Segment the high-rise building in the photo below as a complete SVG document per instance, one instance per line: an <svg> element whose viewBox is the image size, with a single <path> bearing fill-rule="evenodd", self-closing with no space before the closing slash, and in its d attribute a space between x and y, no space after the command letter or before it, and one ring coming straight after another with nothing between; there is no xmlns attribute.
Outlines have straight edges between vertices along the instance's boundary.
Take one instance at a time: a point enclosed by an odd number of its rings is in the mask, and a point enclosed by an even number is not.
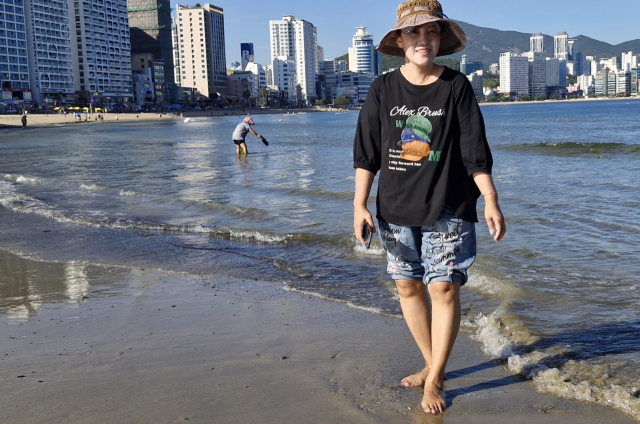
<svg viewBox="0 0 640 424"><path fill-rule="evenodd" d="M609 59L601 59L600 64L604 67L608 68L612 71L617 71L621 69L621 58L619 57L613 57Z"/></svg>
<svg viewBox="0 0 640 424"><path fill-rule="evenodd" d="M290 103L295 104L297 101L296 66L295 61L289 56L279 56L272 59L272 70L273 86L276 86L285 104Z"/></svg>
<svg viewBox="0 0 640 424"><path fill-rule="evenodd" d="M164 61L157 58L151 53L140 53L136 54L132 54L132 71L134 76L143 74L148 77L148 81L150 82L151 96L150 100L145 92L145 103L158 104L163 104L167 100L165 94L165 80ZM143 103L137 102L138 106Z"/></svg>
<svg viewBox="0 0 640 424"><path fill-rule="evenodd" d="M264 67L260 64L251 61L246 65L245 71L251 73L249 80L249 90L251 91L252 97L258 98L261 94L261 90L267 87L266 72Z"/></svg>
<svg viewBox="0 0 640 424"><path fill-rule="evenodd" d="M560 61L555 58L546 58L546 78L545 83L547 87L556 87L560 85L559 69L559 65Z"/></svg>
<svg viewBox="0 0 640 424"><path fill-rule="evenodd" d="M638 56L634 55L632 51L627 52L629 53L622 53L621 58L621 69L625 71L632 71L630 70L638 67Z"/></svg>
<svg viewBox="0 0 640 424"><path fill-rule="evenodd" d="M182 82L181 73L180 57L179 38L179 34L175 16L171 17L172 22L171 26L172 38L173 65L174 67L174 82L177 86L181 86L181 80Z"/></svg>
<svg viewBox="0 0 640 424"><path fill-rule="evenodd" d="M631 72L629 71L623 70L616 72L616 94L622 94L627 96L631 96Z"/></svg>
<svg viewBox="0 0 640 424"><path fill-rule="evenodd" d="M554 58L561 60L569 60L569 47L568 34L565 32L559 32L554 38Z"/></svg>
<svg viewBox="0 0 640 424"><path fill-rule="evenodd" d="M559 82L559 86L564 87L566 87L567 79L567 61L565 60L558 60Z"/></svg>
<svg viewBox="0 0 640 424"><path fill-rule="evenodd" d="M571 60L573 67L571 74L574 75L583 75L583 69L585 66L585 55L581 52L579 48L579 44L577 39L568 39L568 48L569 60Z"/></svg>
<svg viewBox="0 0 640 424"><path fill-rule="evenodd" d="M315 95L315 74L317 67L317 29L310 22L290 16L285 16L280 20L270 20L270 34L271 56L272 62L277 59L281 61L294 61L294 68L295 84L301 87L302 99L294 99L298 101L307 102ZM283 76L277 76L276 72L283 67L273 65L274 80L282 80ZM290 67L286 73L291 74ZM293 95L297 97L297 89Z"/></svg>
<svg viewBox="0 0 640 424"><path fill-rule="evenodd" d="M468 76L474 72L479 70L483 70L484 66L483 62L481 61L470 60L466 55L462 55L461 59L460 70L462 73Z"/></svg>
<svg viewBox="0 0 640 424"><path fill-rule="evenodd" d="M244 71L249 63L254 61L254 48L253 43L241 43L241 70Z"/></svg>
<svg viewBox="0 0 640 424"><path fill-rule="evenodd" d="M67 0L31 0L26 11L27 44L30 63L30 86L33 91L34 101L45 107L64 106L67 94L71 97L75 93L73 79L73 62L72 62L68 7ZM25 26L16 23L16 28ZM26 67L21 68L25 71Z"/></svg>
<svg viewBox="0 0 640 424"><path fill-rule="evenodd" d="M71 43L74 87L80 98L81 103L87 102L106 107L117 105L127 106L133 99L130 35L126 0L68 0L68 6L75 25L75 36Z"/></svg>
<svg viewBox="0 0 640 424"><path fill-rule="evenodd" d="M530 52L526 52L521 56L527 57L529 64L529 95L532 96L546 95L546 84L547 58L542 53Z"/></svg>
<svg viewBox="0 0 640 424"><path fill-rule="evenodd" d="M317 44L316 47L316 74L320 73L319 64L324 61L324 45L322 44Z"/></svg>
<svg viewBox="0 0 640 424"><path fill-rule="evenodd" d="M483 97L483 70L477 70L468 75L467 77L471 84L476 97Z"/></svg>
<svg viewBox="0 0 640 424"><path fill-rule="evenodd" d="M353 72L359 72L370 73L376 75L378 74L376 67L376 53L373 35L367 34L366 27L358 27L356 33L353 37L352 42L352 47L348 48L349 60L349 70Z"/></svg>
<svg viewBox="0 0 640 424"><path fill-rule="evenodd" d="M586 98L589 94L594 94L595 92L594 77L590 75L582 75L577 77L577 82L582 90L583 94Z"/></svg>
<svg viewBox="0 0 640 424"><path fill-rule="evenodd" d="M170 0L127 0L129 22L131 39L131 48L132 54L143 53L152 54L156 60L162 60L164 63L164 80L168 82L174 82L174 76L173 53L170 46L172 45L171 32L171 28L172 22Z"/></svg>
<svg viewBox="0 0 640 424"><path fill-rule="evenodd" d="M212 98L217 98L217 93L226 92L227 82L224 25L224 9L208 4L201 6L188 7L177 5L177 27L180 56L180 70L182 78L181 86L194 88L202 95Z"/></svg>
<svg viewBox="0 0 640 424"><path fill-rule="evenodd" d="M30 72L27 45L27 35L25 23L25 12L23 0L16 0L3 4L4 8L0 12L0 81L2 93L0 100L6 104L32 103L32 92L30 88Z"/></svg>
<svg viewBox="0 0 640 424"><path fill-rule="evenodd" d="M530 51L537 53L543 53L544 51L544 37L542 33L534 33L530 38Z"/></svg>
<svg viewBox="0 0 640 424"><path fill-rule="evenodd" d="M500 54L500 91L506 95L514 96L529 95L529 62L528 58L510 52Z"/></svg>

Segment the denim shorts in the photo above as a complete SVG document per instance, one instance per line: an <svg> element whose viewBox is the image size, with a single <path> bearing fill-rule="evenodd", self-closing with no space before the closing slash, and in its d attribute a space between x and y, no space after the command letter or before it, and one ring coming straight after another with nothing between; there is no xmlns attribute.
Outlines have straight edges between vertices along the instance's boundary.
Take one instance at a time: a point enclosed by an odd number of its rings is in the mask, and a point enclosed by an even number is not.
<svg viewBox="0 0 640 424"><path fill-rule="evenodd" d="M435 225L426 227L415 226L409 227L392 224L382 221L378 222L378 232L382 246L387 253L387 272L396 280L422 281L426 284L443 281L447 282L465 284L468 279L468 269L474 263L476 256L476 244L475 223L456 218L451 210L445 210L440 216Z"/></svg>

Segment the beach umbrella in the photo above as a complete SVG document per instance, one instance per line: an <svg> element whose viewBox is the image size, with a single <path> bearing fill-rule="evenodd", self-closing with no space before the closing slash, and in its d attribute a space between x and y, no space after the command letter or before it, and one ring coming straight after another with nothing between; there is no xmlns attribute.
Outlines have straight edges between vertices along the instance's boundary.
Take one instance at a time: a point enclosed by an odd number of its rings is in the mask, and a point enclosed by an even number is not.
<svg viewBox="0 0 640 424"><path fill-rule="evenodd" d="M90 109L87 107L83 107L82 110L87 111Z"/></svg>
<svg viewBox="0 0 640 424"><path fill-rule="evenodd" d="M102 111L102 108L95 108L95 111L98 112Z"/></svg>
<svg viewBox="0 0 640 424"><path fill-rule="evenodd" d="M60 108L61 107L56 107L55 106L54 111L58 111Z"/></svg>

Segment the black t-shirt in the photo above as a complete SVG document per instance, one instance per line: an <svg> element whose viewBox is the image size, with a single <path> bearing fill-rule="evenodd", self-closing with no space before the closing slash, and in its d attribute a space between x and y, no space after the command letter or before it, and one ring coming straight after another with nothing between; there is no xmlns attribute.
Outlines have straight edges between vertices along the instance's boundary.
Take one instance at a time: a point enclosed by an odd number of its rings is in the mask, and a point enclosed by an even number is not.
<svg viewBox="0 0 640 424"><path fill-rule="evenodd" d="M471 175L478 172L491 173L492 157L486 138L483 118L470 83L462 73L446 68L438 80L430 85L416 86L407 81L399 69L378 78L374 81L359 116L354 145L354 168L363 168L375 174L380 171L377 200L377 217L385 222L407 226L430 226L435 224L441 212L446 207L454 210L457 217L477 223L476 203L480 193ZM424 149L417 153L415 149Z"/></svg>

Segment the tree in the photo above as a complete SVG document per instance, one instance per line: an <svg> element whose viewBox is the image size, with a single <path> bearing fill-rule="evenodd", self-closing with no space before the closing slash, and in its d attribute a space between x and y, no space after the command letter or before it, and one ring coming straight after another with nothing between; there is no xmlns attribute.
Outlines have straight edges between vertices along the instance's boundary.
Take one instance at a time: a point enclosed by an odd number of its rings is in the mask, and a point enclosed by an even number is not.
<svg viewBox="0 0 640 424"><path fill-rule="evenodd" d="M543 101L547 99L547 96L545 95L537 95L533 98L537 101Z"/></svg>
<svg viewBox="0 0 640 424"><path fill-rule="evenodd" d="M351 104L351 100L346 97L342 96L337 96L333 103L336 105L347 105Z"/></svg>
<svg viewBox="0 0 640 424"><path fill-rule="evenodd" d="M321 99L317 99L319 100L316 100L315 105L318 106L323 106L325 103L325 101Z"/></svg>
<svg viewBox="0 0 640 424"><path fill-rule="evenodd" d="M500 78L498 74L494 74L489 72L484 72L483 75L483 85L484 87L494 89L499 86L500 82Z"/></svg>

